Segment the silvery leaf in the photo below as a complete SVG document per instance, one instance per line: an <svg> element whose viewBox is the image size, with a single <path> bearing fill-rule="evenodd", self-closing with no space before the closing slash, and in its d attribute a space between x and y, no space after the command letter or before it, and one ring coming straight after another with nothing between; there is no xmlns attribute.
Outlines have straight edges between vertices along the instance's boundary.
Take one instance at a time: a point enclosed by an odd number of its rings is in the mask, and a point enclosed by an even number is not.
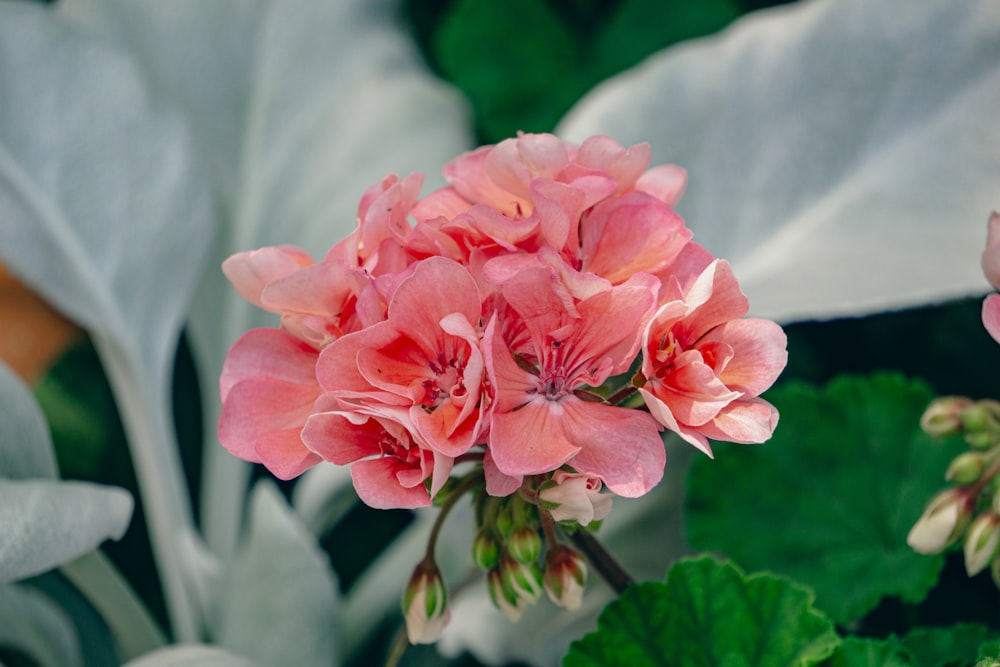
<svg viewBox="0 0 1000 667"><path fill-rule="evenodd" d="M0 362L0 478L13 479L40 477L55 478L58 473L49 431L43 414L27 387L4 363Z"/></svg>
<svg viewBox="0 0 1000 667"><path fill-rule="evenodd" d="M0 646L14 648L32 658L41 667L77 667L83 664L79 641L72 621L61 608L44 594L27 586L11 584L0 586Z"/></svg>
<svg viewBox="0 0 1000 667"><path fill-rule="evenodd" d="M689 187L678 209L703 245L716 255L730 260L755 314L785 321L866 314L981 293L988 289L977 263L990 210L998 206L1000 125L995 121L1000 102L1000 5L990 0L949 3L914 3L903 0L813 0L750 15L717 36L671 48L598 87L572 109L558 130L576 141L595 133L609 134L624 143L651 142L655 163L673 162L689 170Z"/></svg>
<svg viewBox="0 0 1000 667"><path fill-rule="evenodd" d="M0 480L0 583L15 581L44 572L95 548L106 539L119 539L128 526L133 508L132 497L125 490L89 483L38 479L34 480Z"/></svg>
<svg viewBox="0 0 1000 667"><path fill-rule="evenodd" d="M125 667L254 667L257 663L240 656L234 655L218 647L199 644L186 644L172 646L152 652L126 663Z"/></svg>
<svg viewBox="0 0 1000 667"><path fill-rule="evenodd" d="M424 172L434 184L445 161L472 145L466 109L456 93L428 74L409 38L395 25L394 6L385 1L267 0L174 1L68 0L59 5L65 15L123 46L138 60L158 97L182 110L196 134L198 145L226 205L223 239L192 315L191 329L202 372L207 444L203 522L210 545L225 556L235 544L248 469L215 443L215 426L219 412L216 384L227 348L244 332L256 326L275 326L277 319L243 302L217 268L226 255L266 245L294 244L318 257L354 227L358 201L366 188L390 173Z"/></svg>
<svg viewBox="0 0 1000 667"><path fill-rule="evenodd" d="M212 637L221 646L237 654L249 656L262 665L333 665L339 655L338 636L337 589L327 556L320 550L315 537L294 513L271 482L263 481L257 484L251 496L248 535L226 571L222 589L219 620Z"/></svg>

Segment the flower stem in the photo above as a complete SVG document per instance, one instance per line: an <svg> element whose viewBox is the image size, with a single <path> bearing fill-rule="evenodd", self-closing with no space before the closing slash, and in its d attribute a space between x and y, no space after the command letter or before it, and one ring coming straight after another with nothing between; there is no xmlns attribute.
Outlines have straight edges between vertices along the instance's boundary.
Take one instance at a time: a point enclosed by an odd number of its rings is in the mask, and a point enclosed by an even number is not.
<svg viewBox="0 0 1000 667"><path fill-rule="evenodd" d="M584 530L577 530L569 536L575 546L583 553L594 568L615 593L619 595L630 585L635 581L621 566L592 534Z"/></svg>
<svg viewBox="0 0 1000 667"><path fill-rule="evenodd" d="M606 399L606 402L611 405L617 406L635 394L639 390L631 384L627 384L616 391Z"/></svg>
<svg viewBox="0 0 1000 667"><path fill-rule="evenodd" d="M481 471L476 471L465 478L453 489L443 503L432 527L428 540L425 560L433 561L438 536L445 520L458 501L463 495L483 482L483 475Z"/></svg>

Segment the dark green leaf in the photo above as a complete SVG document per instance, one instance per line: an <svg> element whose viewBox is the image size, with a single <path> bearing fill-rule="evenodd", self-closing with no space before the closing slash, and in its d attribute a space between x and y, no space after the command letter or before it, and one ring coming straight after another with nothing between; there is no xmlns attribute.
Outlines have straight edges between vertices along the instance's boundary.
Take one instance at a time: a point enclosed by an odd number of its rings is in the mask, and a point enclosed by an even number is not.
<svg viewBox="0 0 1000 667"><path fill-rule="evenodd" d="M709 556L678 562L670 571L665 584L653 582L630 587L602 613L598 620L598 630L573 643L563 663L563 667L718 667L773 667L814 665L831 655L839 641L831 622L812 606L812 592L781 577L765 573L747 576L731 563L717 561Z"/></svg>
<svg viewBox="0 0 1000 667"><path fill-rule="evenodd" d="M910 656L914 667L949 667L971 665L980 645L989 639L997 637L998 633L985 626L973 624L962 624L944 628L919 628L909 633L899 641Z"/></svg>
<svg viewBox="0 0 1000 667"><path fill-rule="evenodd" d="M856 638L849 638L842 643L830 659L822 663L822 667L911 667L912 663L907 660L900 648L895 642Z"/></svg>
<svg viewBox="0 0 1000 667"><path fill-rule="evenodd" d="M943 474L948 462L962 447L959 442L936 442L919 431L919 417L932 396L927 386L885 373L867 378L840 377L821 390L801 383L789 383L768 394L781 413L781 422L772 440L762 446L718 448L716 460L696 459L688 494L690 544L699 549L722 551L748 569L768 568L788 575L816 590L818 606L838 622L847 623L872 609L883 596L896 595L909 602L919 602L935 582L944 558L918 555L906 544L906 535L932 495L944 485Z"/></svg>

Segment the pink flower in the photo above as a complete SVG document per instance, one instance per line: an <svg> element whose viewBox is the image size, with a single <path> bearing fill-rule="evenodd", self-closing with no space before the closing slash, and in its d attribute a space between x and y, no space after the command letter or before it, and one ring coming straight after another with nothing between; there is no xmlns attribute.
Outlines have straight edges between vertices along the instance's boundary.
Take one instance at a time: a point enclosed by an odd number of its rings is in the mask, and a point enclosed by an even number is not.
<svg viewBox="0 0 1000 667"><path fill-rule="evenodd" d="M219 442L238 458L265 465L276 477L290 480L322 460L302 441L301 432L321 392L315 377L316 350L283 331L275 329L255 329L248 332L233 345L227 356L220 379L220 393L223 405L218 428Z"/></svg>
<svg viewBox="0 0 1000 667"><path fill-rule="evenodd" d="M667 287L670 296L653 317L644 333L642 373L646 380L640 391L651 414L663 425L711 456L708 438L744 443L758 443L769 439L779 418L774 407L757 396L772 384L786 364L785 335L778 325L763 319L741 319L749 306L727 262L717 259L709 266L683 294L676 283Z"/></svg>
<svg viewBox="0 0 1000 667"><path fill-rule="evenodd" d="M551 481L544 484L538 494L543 506L549 510L555 521L575 521L583 527L594 521L600 521L610 513L612 504L612 494L601 494L602 485L601 480L595 476L558 470L553 473Z"/></svg>
<svg viewBox="0 0 1000 667"><path fill-rule="evenodd" d="M989 219L986 247L982 254L981 263L986 278L995 289L1000 289L1000 213L992 212ZM1000 343L1000 295L993 294L987 297L983 304L982 313L982 318L984 326L993 339Z"/></svg>
<svg viewBox="0 0 1000 667"><path fill-rule="evenodd" d="M599 476L615 494L634 497L645 493L662 478L665 455L656 423L647 413L586 400L577 392L601 385L609 376L625 372L636 355L641 329L655 306L657 286L654 277L641 273L621 285L607 288L579 301L570 297L549 266L527 267L501 286L510 309L504 321L492 320L483 336L483 349L494 400L488 448L499 471L510 476L542 474L568 463L579 472Z"/></svg>
<svg viewBox="0 0 1000 667"><path fill-rule="evenodd" d="M379 404L408 407L406 422L420 443L448 456L458 456L477 443L486 426L486 404L480 400L484 369L477 330L481 309L477 286L467 269L453 261L433 256L418 263L411 275L401 281L391 297L385 322L336 341L325 350L318 363L317 374L324 389L344 400L370 407Z"/></svg>
<svg viewBox="0 0 1000 667"><path fill-rule="evenodd" d="M366 414L327 396L321 409L309 417L302 432L302 441L325 460L338 465L351 465L352 479L359 498L369 506L380 509L421 507L430 505L432 496L436 494L447 480L452 468L453 459L416 445L402 421L392 418L392 408L383 408L380 414ZM397 407L395 416L406 420L406 411ZM427 480L431 480L430 488L424 485Z"/></svg>

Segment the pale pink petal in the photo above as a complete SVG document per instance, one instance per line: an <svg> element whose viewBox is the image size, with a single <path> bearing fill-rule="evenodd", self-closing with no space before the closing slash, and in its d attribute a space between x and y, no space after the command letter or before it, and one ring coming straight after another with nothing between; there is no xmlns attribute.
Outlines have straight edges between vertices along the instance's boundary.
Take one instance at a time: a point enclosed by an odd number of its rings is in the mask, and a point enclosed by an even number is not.
<svg viewBox="0 0 1000 667"><path fill-rule="evenodd" d="M428 353L438 353L442 337L441 320L452 313L461 313L471 322L478 322L481 310L481 302L475 281L467 269L454 261L440 257L430 257L418 263L412 275L398 285L388 306L388 320L399 330L421 344Z"/></svg>
<svg viewBox="0 0 1000 667"><path fill-rule="evenodd" d="M218 426L218 436L222 445L234 455L252 462L262 462L265 458L256 444L265 434L292 429L301 430L312 409L319 392L317 387L269 378L250 378L233 385L223 405ZM297 456L290 447L284 446L279 456ZM300 440L300 449L304 452L309 450ZM266 456L269 460L274 461L274 457Z"/></svg>
<svg viewBox="0 0 1000 667"><path fill-rule="evenodd" d="M500 333L495 316L488 325L482 339L482 349L488 377L492 386L493 400L492 407L495 412L511 412L527 402L529 394L538 390L538 378L518 366Z"/></svg>
<svg viewBox="0 0 1000 667"><path fill-rule="evenodd" d="M598 403L588 403L571 397L559 402L563 408L562 423L569 440L581 449L568 463L579 472L598 476L613 493L626 497L639 497L652 489L662 478L666 457L657 422L648 414L638 410L609 406Z"/></svg>
<svg viewBox="0 0 1000 667"><path fill-rule="evenodd" d="M402 508L409 509L431 505L431 498L422 483L412 486L402 486L398 476L412 470L411 466L393 457L382 458L360 461L351 466L352 479L359 498L366 504L376 509L393 509Z"/></svg>
<svg viewBox="0 0 1000 667"><path fill-rule="evenodd" d="M487 493L492 496L503 497L510 495L519 489L523 481L523 475L517 475L514 476L505 474L498 469L492 455L490 448L486 447L483 464Z"/></svg>
<svg viewBox="0 0 1000 667"><path fill-rule="evenodd" d="M316 365L318 356L316 350L282 330L260 328L248 331L235 342L228 352L219 380L221 401L225 402L232 387L243 380L255 377L264 377L283 380L303 385L316 385Z"/></svg>
<svg viewBox="0 0 1000 667"><path fill-rule="evenodd" d="M664 402L645 388L638 389L652 417L660 424L703 452L711 458L715 458L707 438L697 430L689 428L679 423Z"/></svg>
<svg viewBox="0 0 1000 667"><path fill-rule="evenodd" d="M238 253L227 258L222 265L222 271L244 299L259 307L268 309L261 301L261 293L268 284L313 263L313 259L302 250L293 246L279 246Z"/></svg>
<svg viewBox="0 0 1000 667"><path fill-rule="evenodd" d="M566 403L581 402L573 396L559 401L553 401L537 396L513 412L493 413L488 445L498 469L505 474L512 476L539 474L557 469L580 451L580 447L574 439L577 433L570 435L570 431L584 431L589 424L567 424L567 420L577 414L567 415Z"/></svg>
<svg viewBox="0 0 1000 667"><path fill-rule="evenodd" d="M638 178L635 185L635 189L648 193L671 207L676 207L683 195L687 184L687 171L679 166L669 164L657 166L651 169Z"/></svg>
<svg viewBox="0 0 1000 667"><path fill-rule="evenodd" d="M569 163L569 155L567 147L562 140L550 134L525 134L515 138L504 140L491 149L486 156L485 169L490 178L503 190L530 201L530 183L537 178L552 179Z"/></svg>
<svg viewBox="0 0 1000 667"><path fill-rule="evenodd" d="M996 294L991 294L984 300L982 310L982 318L984 326L987 331L994 340L1000 343L1000 295Z"/></svg>
<svg viewBox="0 0 1000 667"><path fill-rule="evenodd" d="M636 272L657 273L673 263L692 235L681 218L669 207L645 193L631 192L623 196L601 202L591 211L581 225L583 270L594 272L617 284L625 281Z"/></svg>
<svg viewBox="0 0 1000 667"><path fill-rule="evenodd" d="M616 182L618 192L631 187L647 168L651 158L651 149L648 143L637 144L625 149L621 144L607 136L598 135L589 137L582 142L574 157L574 163L605 172Z"/></svg>
<svg viewBox="0 0 1000 667"><path fill-rule="evenodd" d="M770 438L778 423L778 413L774 406L761 398L753 398L732 403L711 421L697 428L706 436L713 439L745 444L763 443Z"/></svg>
<svg viewBox="0 0 1000 667"><path fill-rule="evenodd" d="M745 315L749 307L749 302L741 290L728 262L717 259L708 266L686 293L684 300L688 305L690 313L685 319L683 330L684 342L689 344L694 342L712 328Z"/></svg>
<svg viewBox="0 0 1000 667"><path fill-rule="evenodd" d="M536 221L544 243L558 251L566 247L574 250L579 247L578 234L578 221L583 212L590 204L586 199L584 192L576 188L553 181L535 181L531 187L532 199L534 203L534 211L532 217Z"/></svg>
<svg viewBox="0 0 1000 667"><path fill-rule="evenodd" d="M451 187L439 189L429 194L418 201L411 211L412 217L419 222L424 222L440 218L450 220L469 210L471 203Z"/></svg>
<svg viewBox="0 0 1000 667"><path fill-rule="evenodd" d="M300 435L307 447L325 460L338 465L347 465L368 457L380 455L381 451L380 445L385 435L385 430L378 421L367 415L352 415L341 412L326 412L309 415Z"/></svg>
<svg viewBox="0 0 1000 667"><path fill-rule="evenodd" d="M719 340L733 349L733 356L719 375L720 380L729 387L750 396L757 396L771 386L787 364L786 335L780 326L769 320L747 318L728 322L707 333L699 343L700 348Z"/></svg>
<svg viewBox="0 0 1000 667"><path fill-rule="evenodd" d="M291 480L322 461L321 457L305 447L301 437L301 428L291 428L279 431L272 431L264 434L256 440L255 448L262 464L276 477L283 480Z"/></svg>
<svg viewBox="0 0 1000 667"><path fill-rule="evenodd" d="M743 396L742 392L732 390L719 380L711 367L704 363L698 350L687 350L674 358L670 369L663 374L650 378L645 386L667 406L679 422L689 426L700 426L714 417L727 405Z"/></svg>
<svg viewBox="0 0 1000 667"><path fill-rule="evenodd" d="M381 346L387 344L398 337L398 332L387 322L383 322L354 333L348 334L334 341L321 352L316 363L316 377L325 391L336 392L343 397L363 397L373 391L373 387L358 370L358 352L370 346Z"/></svg>
<svg viewBox="0 0 1000 667"><path fill-rule="evenodd" d="M333 316L339 316L349 297L358 295L369 281L360 270L352 269L339 260L324 260L269 283L261 292L261 301L264 308L277 312L284 312L288 311Z"/></svg>
<svg viewBox="0 0 1000 667"><path fill-rule="evenodd" d="M459 195L471 202L488 204L501 213L511 217L531 214L531 203L527 198L529 194L526 184L522 195L515 195L496 183L487 173L487 159L494 146L484 146L474 151L463 154L446 164L443 170L443 175Z"/></svg>

